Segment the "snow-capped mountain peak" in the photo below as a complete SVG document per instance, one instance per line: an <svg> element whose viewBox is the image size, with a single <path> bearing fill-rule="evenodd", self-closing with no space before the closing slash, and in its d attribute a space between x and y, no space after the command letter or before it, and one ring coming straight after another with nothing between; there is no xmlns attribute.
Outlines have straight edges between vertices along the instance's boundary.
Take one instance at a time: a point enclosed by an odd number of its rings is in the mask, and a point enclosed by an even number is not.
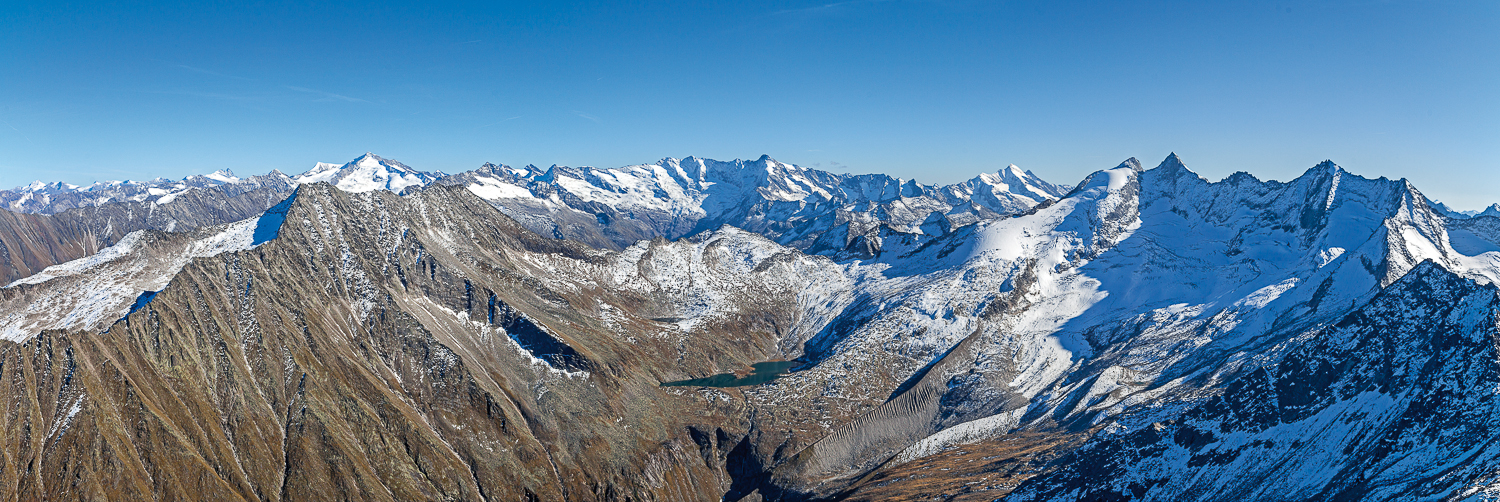
<svg viewBox="0 0 1500 502"><path fill-rule="evenodd" d="M228 169L220 169L203 177L224 183L233 183L241 180Z"/></svg>
<svg viewBox="0 0 1500 502"><path fill-rule="evenodd" d="M38 180L26 186L17 188L17 191L28 192L55 193L79 190L79 186L61 182L48 183Z"/></svg>
<svg viewBox="0 0 1500 502"><path fill-rule="evenodd" d="M1188 170L1178 155L1172 152L1158 165L1157 169ZM1139 165L1139 161L1137 161L1135 165Z"/></svg>
<svg viewBox="0 0 1500 502"><path fill-rule="evenodd" d="M1048 182L1028 171L1024 171L1014 164L1010 164L1005 168L1000 170L997 174L999 183L1004 185L1010 193L1025 196L1039 203L1046 200L1058 198L1065 195L1066 191L1059 186Z"/></svg>
<svg viewBox="0 0 1500 502"><path fill-rule="evenodd" d="M1484 209L1484 210L1476 214L1475 216L1483 216L1500 217L1500 204L1492 204Z"/></svg>
<svg viewBox="0 0 1500 502"><path fill-rule="evenodd" d="M10 211L26 213L54 214L72 209L99 206L117 202L134 202L161 205L172 204L180 194L199 189L213 189L230 198L263 188L276 192L291 189L289 177L275 170L268 174L241 178L228 169L221 169L208 174L193 174L180 179L157 177L146 181L118 180L99 181L83 186L60 182L49 183L38 181L8 190L0 190L0 206Z"/></svg>
<svg viewBox="0 0 1500 502"><path fill-rule="evenodd" d="M375 190L385 190L400 192L408 187L426 185L444 175L440 172L428 172L418 171L397 161L382 158L372 153L367 153L343 165L319 162L310 170L292 178L298 183L303 184L327 182L347 192L365 192Z"/></svg>

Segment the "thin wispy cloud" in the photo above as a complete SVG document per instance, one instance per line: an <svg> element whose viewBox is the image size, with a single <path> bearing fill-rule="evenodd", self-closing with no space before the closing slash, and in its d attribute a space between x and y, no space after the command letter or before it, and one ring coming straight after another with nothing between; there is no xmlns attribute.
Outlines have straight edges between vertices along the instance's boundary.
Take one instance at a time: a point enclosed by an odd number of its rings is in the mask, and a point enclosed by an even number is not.
<svg viewBox="0 0 1500 502"><path fill-rule="evenodd" d="M189 91L166 91L157 93L183 95L211 99L238 101L250 101L267 99L265 95L252 95ZM336 101L370 103L369 101L359 98L298 86L283 85L283 89L320 96L314 101ZM201 74L223 78L251 82L255 82L255 79L229 74L189 65L158 60L153 60L167 64L175 68Z"/></svg>
<svg viewBox="0 0 1500 502"><path fill-rule="evenodd" d="M582 118L592 121L596 123L602 124L602 120L594 116L580 111L574 110L572 113Z"/></svg>
<svg viewBox="0 0 1500 502"><path fill-rule="evenodd" d="M265 100L265 96L257 95L235 94L193 91L140 91L155 94L176 95L218 100L247 102L252 101L261 101Z"/></svg>
<svg viewBox="0 0 1500 502"><path fill-rule="evenodd" d="M777 10L757 16L761 22L740 24L729 29L728 32L739 33L769 29L776 30L795 30L808 28L810 24L834 21L853 14L874 5L893 2L898 0L848 0L837 2L820 4L807 7Z"/></svg>
<svg viewBox="0 0 1500 502"><path fill-rule="evenodd" d="M174 64L175 67L197 73L209 75L224 78L248 81L252 81L252 79L244 77L222 73L206 69L191 66L182 64Z"/></svg>
<svg viewBox="0 0 1500 502"><path fill-rule="evenodd" d="M855 6L889 2L890 0L847 0L849 1L838 2L802 8L792 9L787 9L773 12L772 15L784 16L785 15L799 15L814 14L831 13Z"/></svg>
<svg viewBox="0 0 1500 502"><path fill-rule="evenodd" d="M11 124L7 121L0 120L0 124L3 124L11 129L15 131L24 139L29 143L33 141L20 129Z"/></svg>
<svg viewBox="0 0 1500 502"><path fill-rule="evenodd" d="M284 88L295 91L318 95L323 97L325 101L330 100L336 100L350 102L354 102L369 103L369 101L363 99L351 97L333 93L297 86L284 86Z"/></svg>
<svg viewBox="0 0 1500 502"><path fill-rule="evenodd" d="M514 116L498 121L483 125L475 128L480 129L496 125L516 119L522 118L522 116Z"/></svg>
<svg viewBox="0 0 1500 502"><path fill-rule="evenodd" d="M169 67L190 72L222 78L245 81L254 81L254 79L241 76L224 73L208 69L180 63L176 62L152 58L147 58L151 61L164 64Z"/></svg>

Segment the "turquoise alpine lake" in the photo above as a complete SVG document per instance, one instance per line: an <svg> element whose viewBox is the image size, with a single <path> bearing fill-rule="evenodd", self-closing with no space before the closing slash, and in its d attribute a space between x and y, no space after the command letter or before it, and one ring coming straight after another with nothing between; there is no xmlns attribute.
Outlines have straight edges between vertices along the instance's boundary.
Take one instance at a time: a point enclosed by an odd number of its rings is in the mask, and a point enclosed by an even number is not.
<svg viewBox="0 0 1500 502"><path fill-rule="evenodd" d="M751 374L741 377L733 373L723 373L701 378L661 383L661 387L676 386L730 387L756 385L773 381L798 363L794 361L766 361L752 364L753 370Z"/></svg>

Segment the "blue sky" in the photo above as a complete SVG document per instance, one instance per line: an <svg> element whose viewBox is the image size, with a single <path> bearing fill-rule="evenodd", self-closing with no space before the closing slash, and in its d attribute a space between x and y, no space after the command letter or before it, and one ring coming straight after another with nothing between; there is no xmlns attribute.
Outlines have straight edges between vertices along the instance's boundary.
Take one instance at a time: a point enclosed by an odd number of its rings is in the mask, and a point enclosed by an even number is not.
<svg viewBox="0 0 1500 502"><path fill-rule="evenodd" d="M691 155L721 159L771 157L834 171L881 172L925 182L955 182L1014 162L1055 182L1068 183L1134 155L1151 166L1173 150L1209 180L1246 170L1263 179L1290 179L1325 158L1361 175L1411 179L1430 197L1473 210L1500 200L1500 196L1500 2L1400 1L1255 2L1021 2L899 1L704 3L439 3L319 2L311 6L271 2L113 3L0 1L0 186L17 186L37 179L73 182L183 176L227 167L244 176L277 169L296 174L319 162L345 162L368 150L425 170L464 171L484 162L616 166Z"/></svg>

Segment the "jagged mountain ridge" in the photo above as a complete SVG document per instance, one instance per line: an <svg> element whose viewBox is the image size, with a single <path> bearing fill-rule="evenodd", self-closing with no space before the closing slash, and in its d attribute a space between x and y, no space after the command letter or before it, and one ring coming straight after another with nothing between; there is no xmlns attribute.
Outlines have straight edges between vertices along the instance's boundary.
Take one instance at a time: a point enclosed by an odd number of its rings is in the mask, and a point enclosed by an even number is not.
<svg viewBox="0 0 1500 502"><path fill-rule="evenodd" d="M10 211L19 213L56 214L75 209L93 207L120 202L154 203L163 206L168 205L184 194L197 190L217 192L231 198L247 192L264 189L289 192L294 183L292 179L279 171L247 178L238 178L230 170L220 170L206 175L191 175L179 180L160 178L147 181L104 181L85 186L72 185L61 182L47 183L36 181L29 185L8 190L0 190L0 201Z"/></svg>
<svg viewBox="0 0 1500 502"><path fill-rule="evenodd" d="M854 175L833 173L782 163L763 155L757 160L724 162L690 157L612 169L553 167L544 169L487 164L479 169L437 181L444 184L463 184L534 231L615 249L655 236L673 239L728 225L766 235L780 243L812 253L846 257L870 257L879 253L885 240L898 235L906 239L940 235L976 221L1019 213L1062 196L1067 191L1013 165L994 173L984 173L964 183L945 186L924 185L883 175Z"/></svg>
<svg viewBox="0 0 1500 502"><path fill-rule="evenodd" d="M670 498L854 496L861 493L859 480L920 461L941 463L951 446L1047 434L1080 436L1089 446L1149 429L1209 396L1233 394L1233 386L1296 342L1401 289L1421 261L1480 283L1494 283L1499 218L1447 219L1407 182L1355 177L1328 161L1285 184L1238 174L1216 184L1200 179L1173 155L1153 170L1132 162L1090 176L1062 198L1008 218L993 217L922 239L886 239L879 255L833 262L731 227L672 242L647 240L614 254L536 236L487 207L471 186L413 189L401 198L380 190L356 196L313 183L302 188L286 221L301 228L253 249L192 259L182 273L271 251L311 254L280 260L271 291L317 290L322 277L342 277L335 310L412 317L434 338L404 343L450 351L463 365L506 374L514 395L516 361L638 395L658 382L725 371L762 358L798 357L799 371L764 386L723 391L670 388L645 404L634 413L664 413L661 449L618 447L618 472L653 473L640 458L666 458L657 465L714 482L673 490L611 477L566 498L609 498L631 493ZM1206 463L1183 470L1160 469L1144 484L1131 469L1082 480L1084 491L1161 499L1188 486ZM600 418L582 408L527 403L531 419L554 424L532 435L543 450L577 441L558 416ZM318 320L319 330L366 335L317 338L325 348L384 338L396 321L370 321ZM194 301L183 291L232 296L239 286L175 283L140 310L168 313ZM1477 454L1448 486L1456 493L1485 489L1488 457ZM55 405L38 396L24 402L93 414L89 399L59 391ZM598 393L574 387L548 390L570 401ZM1015 496L1068 499L1069 495L1026 488ZM1028 486L1073 478L1047 470ZM881 486L889 490L920 486L905 478ZM672 414L682 412L718 414L709 422ZM1255 485L1225 493L1247 495L1270 485ZM313 298L292 295L282 309ZM994 499L1010 487L975 493ZM384 473L368 477L406 486ZM755 346L752 358L732 348ZM525 245L497 244L508 235ZM506 350L522 359L495 360ZM451 320L485 318L477 326ZM384 249L407 249L381 258Z"/></svg>
<svg viewBox="0 0 1500 502"><path fill-rule="evenodd" d="M611 169L560 166L515 168L492 164L454 175L416 170L399 162L367 153L343 165L320 162L304 173L289 177L278 172L242 180L225 171L175 181L158 179L147 182L106 182L84 187L38 182L0 194L12 211L48 214L124 200L168 205L181 193L206 188L232 195L265 185L288 193L294 185L327 181L344 190L358 192L380 189L396 192L433 183L465 186L538 233L618 250L638 241L658 237L675 239L727 225L750 230L811 253L848 258L878 255L886 239L912 241L942 234L977 221L1019 213L1064 195L1068 187L1055 185L1013 165L994 173L984 173L966 182L940 187L879 175L849 175L798 167L763 156L757 160L724 162L690 157Z"/></svg>
<svg viewBox="0 0 1500 502"><path fill-rule="evenodd" d="M1139 174L1139 209L1117 213L1114 225L1130 234L1103 254L1084 250L1086 259L1032 267L1033 295L1039 299L1076 297L1093 290L1108 295L1072 315L1039 342L1016 343L1026 324L1010 324L983 342L944 357L974 360L930 378L949 387L940 402L955 403L952 410L934 409L931 429L947 428L902 453L903 459L941 452L944 446L995 437L996 428L1014 433L1089 434L1104 426L1133 431L1163 417L1140 411L1154 406L1169 414L1177 403L1191 403L1223 390L1222 385L1272 347L1304 331L1332 323L1427 259L1484 283L1494 283L1496 248L1456 251L1448 238L1444 220L1406 181L1372 180L1352 176L1328 161L1289 183L1261 182L1244 174L1211 184L1188 171L1172 156L1159 167ZM976 402L975 396L1007 396L1026 369L1048 359L1067 370L1045 387L1023 394L1024 400ZM1067 277L1050 271L1061 268L1096 283L1073 295L1046 292L1045 285ZM1031 347L1045 347L1049 338L1064 349L1050 357L1014 357ZM1055 499L1066 500L1112 482L1102 478L1082 492L1052 492ZM1164 482L1180 489L1197 470ZM1120 195L1128 208L1132 183L1121 183ZM1112 218L1089 218L1106 227ZM955 418L977 417L975 421L955 424ZM1010 488L1002 485L990 497L1002 495ZM1005 299L1005 309L1014 310L1016 301ZM1021 322L1031 313L1011 314ZM1000 376L979 380L974 374Z"/></svg>

